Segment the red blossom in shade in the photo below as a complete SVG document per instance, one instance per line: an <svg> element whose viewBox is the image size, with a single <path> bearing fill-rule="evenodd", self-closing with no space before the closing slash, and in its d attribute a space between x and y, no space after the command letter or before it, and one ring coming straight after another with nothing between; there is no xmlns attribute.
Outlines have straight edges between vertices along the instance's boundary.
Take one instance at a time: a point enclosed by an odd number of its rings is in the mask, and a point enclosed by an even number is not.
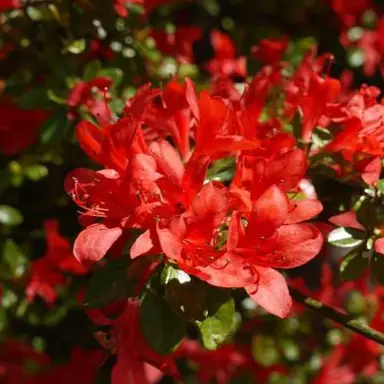
<svg viewBox="0 0 384 384"><path fill-rule="evenodd" d="M70 109L69 117L73 118L78 114L78 109L82 107L87 109L95 117L102 123L106 124L111 120L111 115L104 99L104 95L106 91L112 84L112 80L108 77L97 77L88 82L84 81L79 81L71 91L67 98L67 104Z"/></svg>
<svg viewBox="0 0 384 384"><path fill-rule="evenodd" d="M82 265L74 258L69 241L58 232L58 222L55 220L47 220L44 224L47 240L47 248L43 257L39 259L32 261L29 279L26 289L26 293L28 301L33 301L36 296L40 296L48 305L53 305L56 300L57 296L56 288L67 284L68 280L65 275L66 273L73 274L84 274L86 271Z"/></svg>
<svg viewBox="0 0 384 384"><path fill-rule="evenodd" d="M229 383L231 379L235 378L239 371L243 372L246 367L249 360L249 357L233 344L225 344L214 351L204 349L198 342L190 340L184 340L177 349L174 357L181 358L187 358L192 361L198 366L197 377L200 383L204 384L208 384L214 381L220 384L225 384Z"/></svg>
<svg viewBox="0 0 384 384"><path fill-rule="evenodd" d="M370 0L327 0L330 4L333 10L338 16L344 25L348 27L355 25L360 19L364 13L368 10L374 10L374 3Z"/></svg>
<svg viewBox="0 0 384 384"><path fill-rule="evenodd" d="M26 368L26 363L31 362L35 363L38 366L44 366L49 364L50 360L47 356L34 350L31 346L20 340L4 339L0 347L0 381L4 384L22 384L27 382L28 375Z"/></svg>
<svg viewBox="0 0 384 384"><path fill-rule="evenodd" d="M141 334L139 323L139 301L135 299L128 299L124 312L115 320L111 322L117 357L117 361L113 369L111 383L114 384L124 384L128 383L137 384L150 384L148 377L149 371L147 366L148 364L156 367L166 374L178 379L180 378L177 368L171 356L161 356L149 347Z"/></svg>
<svg viewBox="0 0 384 384"><path fill-rule="evenodd" d="M258 46L252 47L251 54L252 52L253 57L262 61L268 65L272 65L276 64L280 61L288 47L289 41L288 37L285 36L281 38L269 39L263 39Z"/></svg>
<svg viewBox="0 0 384 384"><path fill-rule="evenodd" d="M178 61L185 63L190 63L194 62L193 49L193 44L201 38L202 32L200 28L195 26L181 26L171 33L164 31L153 29L150 34L153 39L155 40L157 49L161 51L163 54L174 57Z"/></svg>
<svg viewBox="0 0 384 384"><path fill-rule="evenodd" d="M19 108L15 105L5 96L3 96L0 101L0 152L5 155L14 155L23 151L33 144L37 138L38 130L49 115L46 111L33 110L24 110Z"/></svg>
<svg viewBox="0 0 384 384"><path fill-rule="evenodd" d="M192 340L184 339L173 355L177 358L185 358L197 365L196 375L199 381L203 384L208 384L214 382L221 384L227 384L241 375L246 374L256 382L265 383L273 372L285 373L284 367L277 365L273 365L269 367L265 367L260 365L255 362L250 350L246 345L231 343L224 344L215 350L208 350L204 348L197 342Z"/></svg>
<svg viewBox="0 0 384 384"><path fill-rule="evenodd" d="M21 1L19 0L1 0L0 3L0 12L6 11L14 9L17 9L21 7Z"/></svg>
<svg viewBox="0 0 384 384"><path fill-rule="evenodd" d="M211 32L211 41L215 55L205 66L205 68L212 76L229 78L236 77L245 78L246 74L246 57L244 56L237 57L236 54L235 46L228 34L215 30Z"/></svg>
<svg viewBox="0 0 384 384"><path fill-rule="evenodd" d="M356 376L348 365L342 363L343 358L345 350L345 346L340 345L335 347L333 351L329 357L324 361L321 370L318 375L314 378L313 384L351 384L355 383Z"/></svg>
<svg viewBox="0 0 384 384"><path fill-rule="evenodd" d="M69 361L65 364L52 367L46 372L36 374L32 379L28 380L27 384L51 384L49 383L65 384L70 382L74 384L94 384L98 370L105 359L105 353L101 350L84 350L76 346L72 351Z"/></svg>

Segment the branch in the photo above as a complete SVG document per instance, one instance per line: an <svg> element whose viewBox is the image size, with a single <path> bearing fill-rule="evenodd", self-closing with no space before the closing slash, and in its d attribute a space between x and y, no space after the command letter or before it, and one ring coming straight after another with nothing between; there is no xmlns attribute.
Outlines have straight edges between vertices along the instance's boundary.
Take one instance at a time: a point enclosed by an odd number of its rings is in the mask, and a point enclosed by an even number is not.
<svg viewBox="0 0 384 384"><path fill-rule="evenodd" d="M331 307L324 304L323 303L305 295L295 288L289 287L290 294L294 300L302 304L320 315L341 325L348 329L380 344L384 346L384 334L370 327L362 321Z"/></svg>

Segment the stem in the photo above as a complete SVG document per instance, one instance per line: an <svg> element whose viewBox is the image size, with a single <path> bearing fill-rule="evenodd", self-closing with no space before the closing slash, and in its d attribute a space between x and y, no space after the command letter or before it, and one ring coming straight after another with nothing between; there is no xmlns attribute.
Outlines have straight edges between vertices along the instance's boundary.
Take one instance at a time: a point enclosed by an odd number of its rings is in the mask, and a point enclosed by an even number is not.
<svg viewBox="0 0 384 384"><path fill-rule="evenodd" d="M384 334L370 327L361 320L354 318L351 316L338 310L326 305L323 303L305 295L295 288L289 287L290 294L294 300L300 303L324 317L337 323L354 332L364 336L369 339L374 341L384 346Z"/></svg>

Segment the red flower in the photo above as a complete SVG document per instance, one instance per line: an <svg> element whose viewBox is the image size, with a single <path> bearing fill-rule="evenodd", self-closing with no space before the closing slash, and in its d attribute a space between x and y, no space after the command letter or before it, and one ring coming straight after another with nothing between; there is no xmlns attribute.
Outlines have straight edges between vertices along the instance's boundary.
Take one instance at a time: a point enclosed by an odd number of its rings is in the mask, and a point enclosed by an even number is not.
<svg viewBox="0 0 384 384"><path fill-rule="evenodd" d="M14 9L17 9L21 7L21 1L19 0L1 0L0 3L0 12L6 11Z"/></svg>
<svg viewBox="0 0 384 384"><path fill-rule="evenodd" d="M40 296L48 305L53 305L57 297L56 287L65 285L68 281L64 273L77 274L84 274L86 271L82 265L74 258L69 241L62 236L58 231L58 222L55 220L49 220L44 223L47 239L47 249L43 257L37 260L32 261L29 279L26 289L26 293L28 301L33 301L36 296Z"/></svg>
<svg viewBox="0 0 384 384"><path fill-rule="evenodd" d="M217 30L211 31L211 41L215 54L214 58L207 63L205 67L208 72L213 76L222 77L238 77L245 78L246 74L246 57L244 56L237 57L235 51L235 46L229 36Z"/></svg>
<svg viewBox="0 0 384 384"><path fill-rule="evenodd" d="M258 46L252 47L252 55L256 58L262 60L265 64L270 65L275 65L280 61L288 47L289 43L289 39L285 36L281 38L269 39L263 39Z"/></svg>
<svg viewBox="0 0 384 384"><path fill-rule="evenodd" d="M49 384L53 383L60 384L65 384L70 382L74 384L94 384L98 370L105 359L105 354L100 350L84 350L78 347L75 347L72 352L68 362L62 365L55 366L48 370L49 371L36 374L33 378L28 381L28 384Z"/></svg>
<svg viewBox="0 0 384 384"><path fill-rule="evenodd" d="M108 123L111 118L110 112L106 106L106 102L103 97L95 98L97 90L102 95L112 84L112 80L107 77L97 77L88 82L83 81L79 81L71 91L67 99L67 104L71 111L69 117L73 117L73 115L77 114L79 107L85 107L102 123Z"/></svg>
<svg viewBox="0 0 384 384"><path fill-rule="evenodd" d="M306 143L310 142L311 136L320 118L324 113L328 104L336 100L340 92L340 83L337 79L327 78L323 79L319 76L313 73L311 76L307 93L302 98L300 104L303 113L302 128L302 137L304 142Z"/></svg>
<svg viewBox="0 0 384 384"><path fill-rule="evenodd" d="M321 370L318 375L314 378L313 384L351 384L355 383L355 375L352 371L348 365L343 365L342 361L345 350L345 346L340 345L334 348L332 353L324 362Z"/></svg>
<svg viewBox="0 0 384 384"><path fill-rule="evenodd" d="M34 363L38 366L43 366L48 364L50 360L48 357L41 353L36 352L32 347L25 342L18 340L6 339L2 341L0 349L0 381L4 384L21 384L27 382L28 376L25 365L28 361Z"/></svg>
<svg viewBox="0 0 384 384"><path fill-rule="evenodd" d="M190 63L194 62L193 49L193 44L201 38L202 33L200 28L195 26L180 26L172 33L168 33L164 31L153 29L150 33L151 37L155 40L157 49L159 49L163 54L174 57L179 61L185 63Z"/></svg>
<svg viewBox="0 0 384 384"><path fill-rule="evenodd" d="M8 98L3 96L0 102L0 152L6 155L15 155L25 150L35 142L38 134L38 130L49 115L46 111L33 110L24 110L19 108L11 102Z"/></svg>

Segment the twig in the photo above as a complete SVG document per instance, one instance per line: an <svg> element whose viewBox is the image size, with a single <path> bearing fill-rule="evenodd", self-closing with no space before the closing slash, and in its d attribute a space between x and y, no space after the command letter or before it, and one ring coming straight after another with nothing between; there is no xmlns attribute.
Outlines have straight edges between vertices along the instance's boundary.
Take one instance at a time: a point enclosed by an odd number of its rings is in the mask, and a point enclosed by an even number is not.
<svg viewBox="0 0 384 384"><path fill-rule="evenodd" d="M290 293L293 299L298 302L317 313L324 317L337 323L348 329L380 344L384 346L384 334L370 327L361 320L354 318L347 314L328 306L323 303L305 295L295 288L289 287Z"/></svg>

